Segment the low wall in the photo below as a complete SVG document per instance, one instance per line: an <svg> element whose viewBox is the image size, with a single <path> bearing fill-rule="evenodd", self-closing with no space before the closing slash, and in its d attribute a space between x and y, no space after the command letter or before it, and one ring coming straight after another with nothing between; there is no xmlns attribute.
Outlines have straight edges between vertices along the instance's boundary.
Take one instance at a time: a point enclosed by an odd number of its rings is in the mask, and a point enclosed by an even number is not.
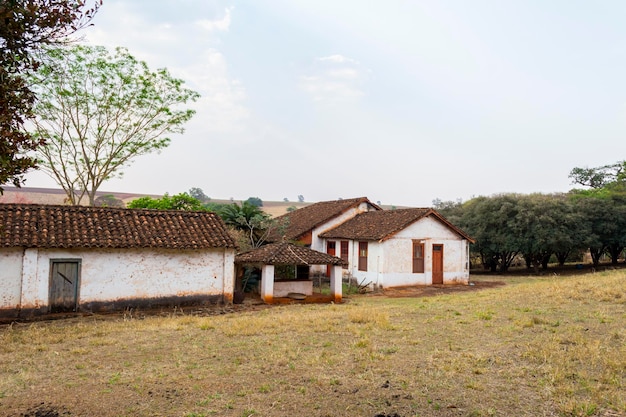
<svg viewBox="0 0 626 417"><path fill-rule="evenodd" d="M273 297L286 297L290 293L299 293L307 295L313 295L313 282L310 280L276 280L274 283L274 290Z"/></svg>

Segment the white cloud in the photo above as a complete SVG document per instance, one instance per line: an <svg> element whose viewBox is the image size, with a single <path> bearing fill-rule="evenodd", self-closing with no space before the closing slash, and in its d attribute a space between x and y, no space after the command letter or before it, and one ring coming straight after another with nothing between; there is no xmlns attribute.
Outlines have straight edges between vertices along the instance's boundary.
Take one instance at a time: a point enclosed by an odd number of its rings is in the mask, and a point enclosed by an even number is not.
<svg viewBox="0 0 626 417"><path fill-rule="evenodd" d="M364 96L363 86L365 82L367 73L356 60L337 54L328 56L317 58L308 75L304 75L300 77L300 88L304 91L308 93L315 102L322 103L336 104L342 102L349 102L357 100Z"/></svg>
<svg viewBox="0 0 626 417"><path fill-rule="evenodd" d="M358 64L358 61L351 59L339 54L335 54L329 56L317 58L318 62L319 61L325 62L323 61L338 63L349 63Z"/></svg>
<svg viewBox="0 0 626 417"><path fill-rule="evenodd" d="M191 123L204 134L213 133L240 133L244 128L244 122L249 116L249 110L245 105L246 95L244 86L237 80L229 76L227 63L223 54L215 49L206 49L194 64L176 69L177 75L186 80L189 86L200 93L201 97L196 104L197 113Z"/></svg>
<svg viewBox="0 0 626 417"><path fill-rule="evenodd" d="M332 69L327 71L327 76L338 79L357 79L360 77L360 73L356 69L350 68L340 68L336 69Z"/></svg>
<svg viewBox="0 0 626 417"><path fill-rule="evenodd" d="M211 32L220 31L228 31L231 23L231 8L225 9L225 14L223 18L217 20L201 19L196 21L195 24L204 30Z"/></svg>

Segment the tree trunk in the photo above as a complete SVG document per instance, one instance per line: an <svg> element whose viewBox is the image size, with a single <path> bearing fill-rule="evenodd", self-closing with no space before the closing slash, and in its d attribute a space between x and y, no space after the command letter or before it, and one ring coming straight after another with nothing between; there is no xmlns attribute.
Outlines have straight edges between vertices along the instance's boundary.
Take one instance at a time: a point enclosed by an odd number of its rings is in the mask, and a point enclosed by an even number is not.
<svg viewBox="0 0 626 417"><path fill-rule="evenodd" d="M527 269L531 269L532 265L532 256L529 254L524 254L523 256L525 261L526 267Z"/></svg>
<svg viewBox="0 0 626 417"><path fill-rule="evenodd" d="M564 252L556 252L555 254L557 258L559 265L560 266L564 266L564 264L566 260L569 255L570 251L566 251Z"/></svg>
<svg viewBox="0 0 626 417"><path fill-rule="evenodd" d="M547 270L550 258L551 258L552 253L548 252L543 254L541 261L542 268L543 270Z"/></svg>
<svg viewBox="0 0 626 417"><path fill-rule="evenodd" d="M611 261L612 265L617 265L619 257L624 249L624 247L619 245L620 244L613 244L609 246L608 251L611 258Z"/></svg>
<svg viewBox="0 0 626 417"><path fill-rule="evenodd" d="M604 247L600 248L592 248L594 247L590 248L590 252L592 259L594 267L598 267L600 258L604 252L605 248Z"/></svg>

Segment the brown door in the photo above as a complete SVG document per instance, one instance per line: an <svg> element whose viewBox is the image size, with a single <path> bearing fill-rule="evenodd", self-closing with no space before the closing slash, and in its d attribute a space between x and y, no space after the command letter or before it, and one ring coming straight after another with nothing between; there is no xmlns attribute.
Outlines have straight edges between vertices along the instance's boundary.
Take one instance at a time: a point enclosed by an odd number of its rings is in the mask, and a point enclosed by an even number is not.
<svg viewBox="0 0 626 417"><path fill-rule="evenodd" d="M75 260L69 261L52 261L51 264L50 290L49 295L49 304L50 312L61 312L76 311L78 302L79 277L80 265L80 261Z"/></svg>
<svg viewBox="0 0 626 417"><path fill-rule="evenodd" d="M367 271L368 261L368 242L359 242L359 248L358 269L360 271Z"/></svg>
<svg viewBox="0 0 626 417"><path fill-rule="evenodd" d="M348 268L349 258L349 242L347 241L341 241L340 246L340 256L341 258L344 262L343 269L347 269Z"/></svg>
<svg viewBox="0 0 626 417"><path fill-rule="evenodd" d="M443 284L443 244L434 244L432 248L433 249L432 262L432 284Z"/></svg>
<svg viewBox="0 0 626 417"><path fill-rule="evenodd" d="M327 244L327 254L334 256L336 255L336 242L332 241L328 241ZM327 277L330 277L331 273L331 265L327 265L327 269L326 274Z"/></svg>

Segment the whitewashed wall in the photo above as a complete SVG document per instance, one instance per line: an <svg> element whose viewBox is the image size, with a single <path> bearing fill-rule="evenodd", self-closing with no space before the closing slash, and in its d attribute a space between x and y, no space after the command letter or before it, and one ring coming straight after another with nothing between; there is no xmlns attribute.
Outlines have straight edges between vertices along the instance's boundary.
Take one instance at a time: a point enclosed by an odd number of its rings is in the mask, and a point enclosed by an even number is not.
<svg viewBox="0 0 626 417"><path fill-rule="evenodd" d="M332 219L328 222L312 230L311 249L326 253L326 241L318 236L319 235L335 227L356 216L357 214L369 211L374 209L370 204L363 202L356 207L349 210L339 216ZM326 266L315 265L310 268L310 274L326 274ZM339 243L337 243L335 256L340 256L340 248Z"/></svg>
<svg viewBox="0 0 626 417"><path fill-rule="evenodd" d="M10 308L13 309L18 307L20 302L22 267L22 261L23 249L19 248L6 248L0 250L0 309Z"/></svg>
<svg viewBox="0 0 626 417"><path fill-rule="evenodd" d="M231 301L234 285L234 249L221 249L197 251L186 251L143 249L117 250L89 250L27 249L23 255L4 251L4 257L0 258L0 271L13 271L7 274L9 283L0 290L2 307L13 308L21 302L21 309L37 309L47 306L48 302L50 271L50 260L55 259L81 259L79 304L83 306L93 303L109 303L117 300L148 299L155 299L167 297L224 296L227 301Z"/></svg>

